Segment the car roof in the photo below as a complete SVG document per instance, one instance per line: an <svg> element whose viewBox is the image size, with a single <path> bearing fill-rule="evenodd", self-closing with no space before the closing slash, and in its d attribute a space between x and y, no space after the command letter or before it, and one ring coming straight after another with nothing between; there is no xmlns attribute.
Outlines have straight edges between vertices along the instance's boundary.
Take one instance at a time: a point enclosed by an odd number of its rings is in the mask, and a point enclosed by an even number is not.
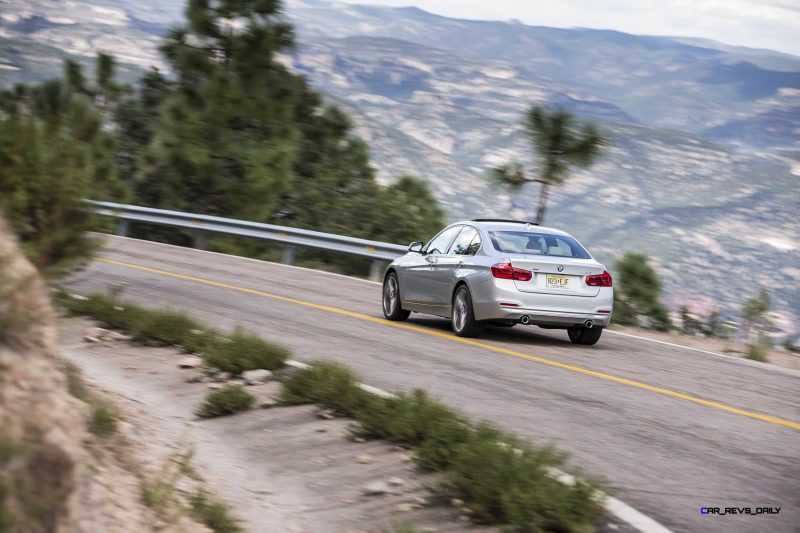
<svg viewBox="0 0 800 533"><path fill-rule="evenodd" d="M465 220L453 223L452 225L463 224L475 226L484 230L515 231L525 230L533 232L560 235L570 235L566 232L555 228L536 225L537 224L531 222L507 220L493 219L475 219L473 220Z"/></svg>

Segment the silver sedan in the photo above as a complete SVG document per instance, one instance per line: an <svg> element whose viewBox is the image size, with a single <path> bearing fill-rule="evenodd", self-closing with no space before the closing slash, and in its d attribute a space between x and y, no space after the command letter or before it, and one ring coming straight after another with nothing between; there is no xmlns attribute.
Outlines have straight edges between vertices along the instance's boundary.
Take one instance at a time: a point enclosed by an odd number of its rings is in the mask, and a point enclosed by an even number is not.
<svg viewBox="0 0 800 533"><path fill-rule="evenodd" d="M444 229L426 244L419 242L411 243L408 253L392 262L386 270L383 285L383 310L386 318L393 321L406 320L412 311L450 318L454 332L463 337L479 337L485 325L510 326L520 324L552 329L566 329L573 344L594 345L611 318L613 299L612 278L603 265L596 261L575 238L562 231L525 222L485 219L453 223Z"/></svg>

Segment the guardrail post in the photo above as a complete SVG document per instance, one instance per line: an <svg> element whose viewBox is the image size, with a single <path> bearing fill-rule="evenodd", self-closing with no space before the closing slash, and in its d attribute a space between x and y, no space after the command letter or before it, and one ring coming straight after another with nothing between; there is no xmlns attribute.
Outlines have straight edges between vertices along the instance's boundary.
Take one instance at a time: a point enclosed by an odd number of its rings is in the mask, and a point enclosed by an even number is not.
<svg viewBox="0 0 800 533"><path fill-rule="evenodd" d="M207 246L207 237L206 232L197 230L194 233L194 248L202 250L206 250Z"/></svg>
<svg viewBox="0 0 800 533"><path fill-rule="evenodd" d="M125 219L118 218L116 222L116 235L120 236L127 237L128 233L129 225L129 221Z"/></svg>
<svg viewBox="0 0 800 533"><path fill-rule="evenodd" d="M291 244L286 244L283 249L282 257L281 261L283 264L292 265L294 260L295 246Z"/></svg>
<svg viewBox="0 0 800 533"><path fill-rule="evenodd" d="M373 260L371 263L369 275L369 279L373 281L380 281L381 274L383 269L384 262L381 260Z"/></svg>

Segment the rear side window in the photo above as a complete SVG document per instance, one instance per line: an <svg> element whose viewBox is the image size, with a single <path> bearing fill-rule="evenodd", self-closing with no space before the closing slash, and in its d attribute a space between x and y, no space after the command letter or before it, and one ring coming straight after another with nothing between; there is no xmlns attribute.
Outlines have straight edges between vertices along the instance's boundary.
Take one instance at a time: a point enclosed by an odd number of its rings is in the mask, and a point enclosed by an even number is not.
<svg viewBox="0 0 800 533"><path fill-rule="evenodd" d="M463 226L454 226L444 230L431 240L423 251L428 254L444 254L448 249L453 239Z"/></svg>
<svg viewBox="0 0 800 533"><path fill-rule="evenodd" d="M478 235L478 231L474 228L469 226L464 226L464 227L450 247L449 254L462 255L474 255L477 248L471 254L472 244L473 242Z"/></svg>
<svg viewBox="0 0 800 533"><path fill-rule="evenodd" d="M539 233L524 231L490 231L489 234L492 244L497 251L504 253L539 255L585 259L591 258L587 251L574 239L568 236Z"/></svg>

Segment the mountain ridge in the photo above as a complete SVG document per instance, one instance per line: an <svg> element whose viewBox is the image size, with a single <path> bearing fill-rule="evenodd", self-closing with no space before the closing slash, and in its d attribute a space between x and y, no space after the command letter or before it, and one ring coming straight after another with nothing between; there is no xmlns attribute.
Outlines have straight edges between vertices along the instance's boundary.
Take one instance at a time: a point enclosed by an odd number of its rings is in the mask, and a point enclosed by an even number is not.
<svg viewBox="0 0 800 533"><path fill-rule="evenodd" d="M800 195L790 193L800 186L800 57L795 70L766 69L771 62L792 66L794 57L716 43L718 49L658 36L639 36L611 30L574 30L505 23L449 19L423 11L303 0L288 2L288 16L298 29L298 46L283 60L353 116L357 134L367 141L381 181L388 182L407 172L424 177L452 219L476 216L530 216L537 190L532 186L514 198L488 181L487 168L516 158L531 167L535 162L521 130L522 115L531 104L565 107L582 118L595 120L614 143L592 169L576 171L563 187L554 190L548 221L573 233L609 266L627 249L648 253L660 271L670 306L721 307L728 317L761 285L773 288L775 306L787 331L795 330L800 314L800 252ZM124 0L76 0L76 5L114 9L115 40L123 62L134 60L140 69L159 61L154 46L159 20L168 20L163 30L174 23L167 11L174 8L146 0L135 4ZM77 26L53 28L29 34L13 33L0 22L0 37L22 39L75 53L110 42L100 35L104 17L85 17ZM51 18L62 15L55 0L25 0L31 13ZM752 87L748 76L771 72ZM138 28L142 19L155 27Z"/></svg>

